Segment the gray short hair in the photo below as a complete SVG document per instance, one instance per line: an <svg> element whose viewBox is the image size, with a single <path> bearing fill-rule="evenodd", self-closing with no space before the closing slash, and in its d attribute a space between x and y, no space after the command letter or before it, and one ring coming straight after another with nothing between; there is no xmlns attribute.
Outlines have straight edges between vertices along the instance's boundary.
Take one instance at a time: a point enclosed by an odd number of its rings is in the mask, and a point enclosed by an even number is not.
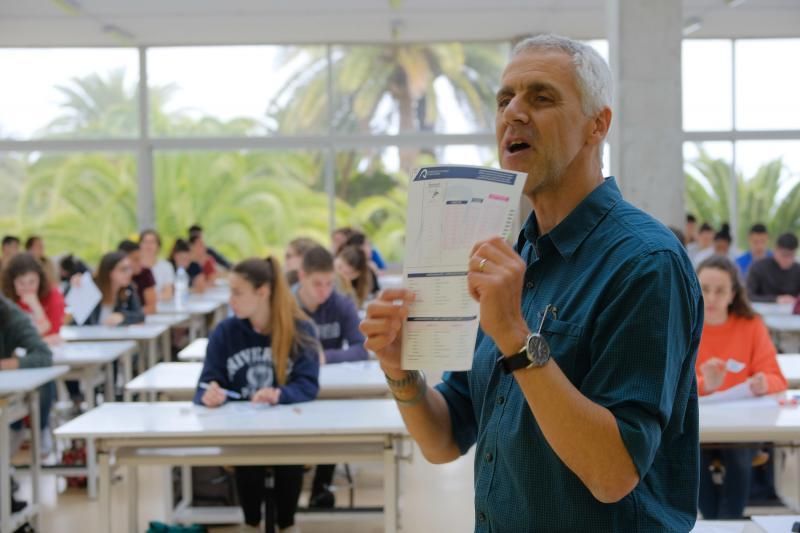
<svg viewBox="0 0 800 533"><path fill-rule="evenodd" d="M599 53L590 46L578 41L557 35L547 34L542 34L524 39L515 46L512 52L512 57L529 50L555 50L563 52L572 57L583 111L588 116L592 116L605 107L610 107L612 100L612 76L608 65Z"/></svg>

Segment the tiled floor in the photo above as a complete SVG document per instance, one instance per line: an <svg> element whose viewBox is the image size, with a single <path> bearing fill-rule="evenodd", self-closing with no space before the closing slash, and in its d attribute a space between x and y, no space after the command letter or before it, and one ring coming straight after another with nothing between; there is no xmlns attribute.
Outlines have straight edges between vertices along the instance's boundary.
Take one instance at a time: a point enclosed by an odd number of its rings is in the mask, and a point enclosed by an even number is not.
<svg viewBox="0 0 800 533"><path fill-rule="evenodd" d="M415 448L412 463L401 463L400 480L400 520L402 533L464 532L473 530L472 495L472 453L449 465L429 465L419 451ZM113 531L107 532L100 530L97 502L88 500L85 490L63 490L64 482L51 475L44 475L43 480L44 511L40 522L43 533L127 533L126 514L126 495L127 485L123 477L113 487L114 510ZM142 467L140 471L139 522L143 532L149 520L166 520L167 512L163 486L164 473L160 467ZM383 531L381 516L355 517L335 517L298 514L298 523L303 533L375 533ZM355 466L357 505L380 505L382 501L382 464L368 464ZM25 474L18 474L22 485L19 497L25 499L29 493L29 485ZM214 532L238 533L240 527L213 527ZM339 490L337 497L341 505L347 502L346 490ZM300 504L305 502L305 493ZM58 493L57 486L64 492Z"/></svg>

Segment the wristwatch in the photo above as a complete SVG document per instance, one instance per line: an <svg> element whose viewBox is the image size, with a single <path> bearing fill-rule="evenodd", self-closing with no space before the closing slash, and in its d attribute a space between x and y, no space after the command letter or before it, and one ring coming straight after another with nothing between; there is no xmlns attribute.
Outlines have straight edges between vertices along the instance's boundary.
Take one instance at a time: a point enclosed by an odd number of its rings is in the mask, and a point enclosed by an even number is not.
<svg viewBox="0 0 800 533"><path fill-rule="evenodd" d="M501 355L498 359L505 373L510 374L518 369L540 367L546 364L551 358L551 353L549 345L547 341L539 332L532 333L527 337L525 345L521 348L519 352L507 357Z"/></svg>

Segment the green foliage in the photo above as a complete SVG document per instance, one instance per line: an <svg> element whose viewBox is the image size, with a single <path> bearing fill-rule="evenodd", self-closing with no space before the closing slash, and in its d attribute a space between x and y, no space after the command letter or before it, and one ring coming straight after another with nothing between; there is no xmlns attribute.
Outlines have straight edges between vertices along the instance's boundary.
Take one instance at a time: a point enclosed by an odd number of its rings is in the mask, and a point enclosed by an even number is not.
<svg viewBox="0 0 800 533"><path fill-rule="evenodd" d="M782 199L778 196L785 168L781 158L764 163L757 171L755 175L747 179L740 173L736 174L737 198L738 233L736 237L737 243L745 243L749 229L755 223L765 223L773 239L782 233L789 231L796 233L800 232L800 184L794 185ZM689 163L691 170L685 173L687 211L695 214L700 222L707 222L718 229L723 222L731 221L730 205L731 185L729 161L712 158L701 146L698 158Z"/></svg>

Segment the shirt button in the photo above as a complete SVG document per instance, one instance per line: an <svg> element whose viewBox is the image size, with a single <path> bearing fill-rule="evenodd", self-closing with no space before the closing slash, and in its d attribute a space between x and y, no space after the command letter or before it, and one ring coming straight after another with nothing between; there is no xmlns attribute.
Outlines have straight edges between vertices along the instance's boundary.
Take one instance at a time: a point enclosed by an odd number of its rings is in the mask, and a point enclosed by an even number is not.
<svg viewBox="0 0 800 533"><path fill-rule="evenodd" d="M491 463L493 459L493 456L491 452L487 452L489 453L486 453L485 458L487 462Z"/></svg>
<svg viewBox="0 0 800 533"><path fill-rule="evenodd" d="M534 287L534 283L532 281L528 281L526 284L526 286L528 289L532 289Z"/></svg>
<svg viewBox="0 0 800 533"><path fill-rule="evenodd" d="M501 406L504 404L505 400L503 396L499 396L496 401L498 406L499 405Z"/></svg>
<svg viewBox="0 0 800 533"><path fill-rule="evenodd" d="M481 522L485 522L487 518L486 519L486 515L482 512L479 512L478 515L478 520Z"/></svg>

